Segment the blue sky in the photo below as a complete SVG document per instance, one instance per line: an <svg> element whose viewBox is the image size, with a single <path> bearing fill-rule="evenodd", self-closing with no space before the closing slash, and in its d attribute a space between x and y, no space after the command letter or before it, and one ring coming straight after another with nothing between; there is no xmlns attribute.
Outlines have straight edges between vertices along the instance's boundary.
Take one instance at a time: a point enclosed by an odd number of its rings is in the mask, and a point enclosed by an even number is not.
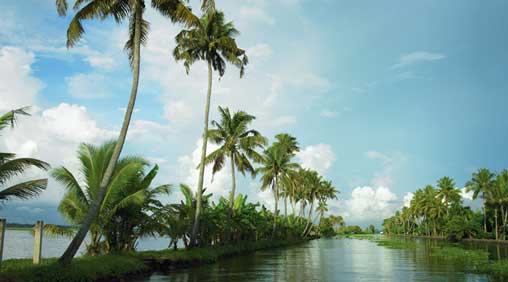
<svg viewBox="0 0 508 282"><path fill-rule="evenodd" d="M237 43L246 49L251 61L244 78L240 80L236 69L229 65L225 78L215 81L211 117L216 118L216 106L223 105L235 110L244 110L257 116L254 126L269 138L279 132L288 132L298 137L303 149L296 159L305 166L314 168L333 181L341 191L341 199L330 204L332 212L343 214L350 223L379 223L407 200L409 193L446 175L453 177L460 189L475 170L484 166L496 171L508 167L508 121L506 113L508 83L505 78L508 62L507 19L504 14L508 7L507 1L395 1L217 0L217 5L241 32ZM52 1L23 1L5 0L0 11L0 111L27 105L33 105L34 115L29 119L23 119L15 130L3 134L0 149L47 160L54 166L76 167L74 153L79 142L99 143L115 136L121 121L130 85L130 72L122 46L126 39L126 26L109 21L85 23L86 33L79 45L69 51L65 47L65 31L70 18L58 18ZM197 63L187 76L182 65L172 59L173 38L180 29L149 9L145 16L151 23L149 42L142 52L141 81L137 105L125 153L141 155L160 165L159 183L194 183L206 83L206 67ZM0 212L9 219L29 222L41 218L51 221L60 221L55 209L63 190L51 180L49 189L38 199L26 202L10 202ZM248 194L251 200L272 204L270 194L260 192L258 183L250 178L240 179L240 192ZM225 195L231 186L228 171L223 171L208 187L217 195ZM199 0L190 2L197 10ZM179 197L177 191L168 201Z"/></svg>

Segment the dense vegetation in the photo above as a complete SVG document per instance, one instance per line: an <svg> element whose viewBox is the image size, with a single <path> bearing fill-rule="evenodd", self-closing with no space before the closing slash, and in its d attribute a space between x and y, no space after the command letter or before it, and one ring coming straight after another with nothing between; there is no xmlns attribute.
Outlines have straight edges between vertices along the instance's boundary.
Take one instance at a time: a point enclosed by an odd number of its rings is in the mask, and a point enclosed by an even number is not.
<svg viewBox="0 0 508 282"><path fill-rule="evenodd" d="M466 192L473 192L473 199L481 198L483 202L482 211L474 211L468 206L464 206L460 190L456 188L455 182L450 177L444 177L437 181L437 188L429 185L422 189L418 189L414 194L409 207L404 207L393 216L384 220L383 225L386 234L396 234L432 236L446 237L454 241L466 238L471 238L505 240L508 232L508 170L504 170L496 174L491 172L487 169L480 169L472 175L471 179L465 185Z"/></svg>

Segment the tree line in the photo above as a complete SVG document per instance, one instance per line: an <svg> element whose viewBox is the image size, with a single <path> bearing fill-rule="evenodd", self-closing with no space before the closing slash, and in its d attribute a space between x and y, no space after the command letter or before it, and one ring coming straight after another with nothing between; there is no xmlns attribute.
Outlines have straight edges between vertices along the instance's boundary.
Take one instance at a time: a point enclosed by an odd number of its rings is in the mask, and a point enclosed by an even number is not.
<svg viewBox="0 0 508 282"><path fill-rule="evenodd" d="M464 206L462 196L453 179L449 177L444 177L438 180L436 187L429 185L416 191L408 207L404 207L393 216L384 220L383 225L386 234L396 234L434 236L446 237L452 240L460 240L464 238L471 238L505 240L508 232L508 170L503 170L499 173L495 173L486 168L482 168L472 174L471 179L465 183L465 192L472 193L473 200L481 199L483 203L481 211L474 211L468 206Z"/></svg>

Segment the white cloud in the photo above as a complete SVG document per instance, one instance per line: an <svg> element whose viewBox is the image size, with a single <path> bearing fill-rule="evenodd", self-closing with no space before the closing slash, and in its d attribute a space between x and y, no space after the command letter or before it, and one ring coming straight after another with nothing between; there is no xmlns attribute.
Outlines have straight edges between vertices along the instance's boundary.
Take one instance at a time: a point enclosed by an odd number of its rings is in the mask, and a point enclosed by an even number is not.
<svg viewBox="0 0 508 282"><path fill-rule="evenodd" d="M34 213L35 214L40 213L45 211L44 209L40 208L37 207L33 208L26 206L19 206L21 207L17 207L16 210L24 212Z"/></svg>
<svg viewBox="0 0 508 282"><path fill-rule="evenodd" d="M333 118L337 116L338 114L338 112L336 111L326 110L324 110L320 112L320 116L322 117L329 118Z"/></svg>
<svg viewBox="0 0 508 282"><path fill-rule="evenodd" d="M335 155L332 150L331 146L327 144L318 144L305 147L305 148L295 154L297 158L298 158L300 162L302 167L315 170L319 173L323 175L328 171L332 164L335 159Z"/></svg>
<svg viewBox="0 0 508 282"><path fill-rule="evenodd" d="M288 125L295 124L297 121L296 117L291 115L287 115L289 116L281 116L274 119L271 124L272 127L276 127L279 128L283 126Z"/></svg>
<svg viewBox="0 0 508 282"><path fill-rule="evenodd" d="M113 57L103 54L96 54L86 57L86 61L93 67L101 68L104 69L109 70L113 69L116 65L116 62Z"/></svg>
<svg viewBox="0 0 508 282"><path fill-rule="evenodd" d="M196 192L198 181L199 171L197 168L200 162L202 143L202 139L199 139L196 143L195 149L193 151L190 155L183 155L178 158L178 164L180 168L180 182L189 185ZM207 189L207 193L213 193L213 198L216 199L220 196L228 197L227 196L231 188L231 172L229 167L227 164L221 171L212 176L212 169L210 165L205 168L204 183L203 187ZM207 155L219 147L218 146L209 142L208 141L207 150Z"/></svg>
<svg viewBox="0 0 508 282"><path fill-rule="evenodd" d="M264 43L260 43L253 46L254 47L247 48L246 52L250 60L251 59L256 59L269 58L272 54L273 52L269 44Z"/></svg>
<svg viewBox="0 0 508 282"><path fill-rule="evenodd" d="M87 74L81 73L65 78L67 85L68 91L73 97L87 99L100 98L104 98L112 95L110 92L111 79L107 78L103 75L99 73L92 72Z"/></svg>
<svg viewBox="0 0 508 282"><path fill-rule="evenodd" d="M89 115L86 108L81 106L62 103L56 107L34 113L31 117L22 117L19 121L14 129L5 131L0 142L0 151L12 152L17 154L20 157L32 157L40 159L50 163L52 167L64 165L76 173L78 161L76 158L76 150L81 142L97 144L109 139L116 137L116 132L103 129L97 126L96 122ZM50 178L50 180L47 190L43 192L37 201L55 203L60 200L63 193L63 189ZM12 179L12 182L36 177L47 178L47 173L39 170L29 170L23 177Z"/></svg>
<svg viewBox="0 0 508 282"><path fill-rule="evenodd" d="M408 208L410 207L410 203L413 197L414 197L414 193L410 192L408 192L404 195L403 200L403 205L404 207L408 207Z"/></svg>
<svg viewBox="0 0 508 282"><path fill-rule="evenodd" d="M265 12L265 10L259 7L252 6L250 7L241 7L239 13L241 17L245 20L248 20L261 22L270 25L274 25L275 21L270 15Z"/></svg>
<svg viewBox="0 0 508 282"><path fill-rule="evenodd" d="M32 75L32 69L31 64L35 63L35 58L34 54L15 47L0 47L0 112L4 112L10 110L26 106L32 106L36 104L37 96L42 88L44 87L43 83Z"/></svg>
<svg viewBox="0 0 508 282"><path fill-rule="evenodd" d="M352 190L350 199L342 201L343 205L340 208L344 217L348 221L356 224L361 223L370 223L375 224L392 215L395 210L399 208L396 201L397 197L389 188L383 187L372 188L368 186L358 187Z"/></svg>
<svg viewBox="0 0 508 282"><path fill-rule="evenodd" d="M462 198L464 199L471 200L472 202L474 193L473 191L468 192L467 189L468 188L462 188L461 190L460 188L460 193Z"/></svg>
<svg viewBox="0 0 508 282"><path fill-rule="evenodd" d="M403 55L399 58L398 63L397 63L390 68L392 69L396 69L401 68L418 63L423 62L427 62L440 60L445 58L446 56L442 54L438 53L429 52L423 51L417 51L419 52L414 52Z"/></svg>

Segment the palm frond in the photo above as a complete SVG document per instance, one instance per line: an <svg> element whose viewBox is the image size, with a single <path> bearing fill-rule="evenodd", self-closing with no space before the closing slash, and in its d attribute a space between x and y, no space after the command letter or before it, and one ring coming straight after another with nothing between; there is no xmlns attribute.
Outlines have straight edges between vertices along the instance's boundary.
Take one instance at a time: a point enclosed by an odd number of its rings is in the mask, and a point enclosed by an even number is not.
<svg viewBox="0 0 508 282"><path fill-rule="evenodd" d="M32 180L20 183L7 188L0 191L0 200L7 200L13 198L25 199L29 199L38 196L42 191L46 189L48 181L47 179L38 179L36 180Z"/></svg>

